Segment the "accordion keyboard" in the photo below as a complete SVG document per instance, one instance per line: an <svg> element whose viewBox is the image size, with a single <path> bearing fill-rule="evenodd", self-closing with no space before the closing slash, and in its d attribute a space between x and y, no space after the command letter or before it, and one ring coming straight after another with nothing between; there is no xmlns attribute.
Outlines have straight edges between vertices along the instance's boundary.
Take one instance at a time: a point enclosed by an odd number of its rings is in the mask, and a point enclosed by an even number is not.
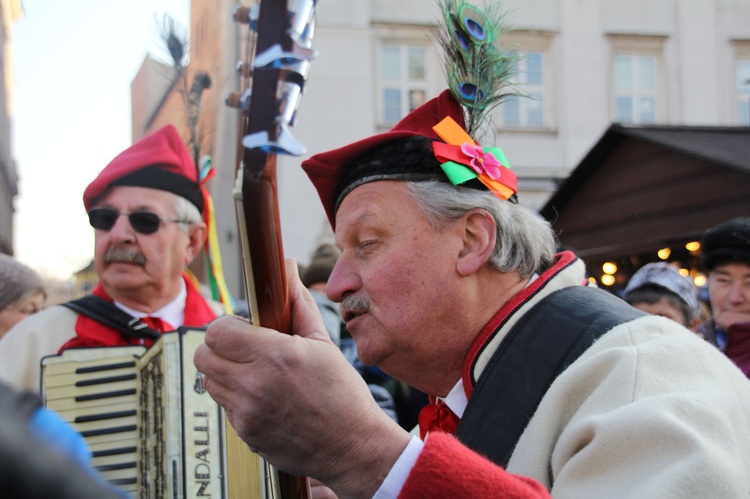
<svg viewBox="0 0 750 499"><path fill-rule="evenodd" d="M83 435L92 451L94 467L99 470L105 479L133 495L137 495L137 450L139 439L137 418L138 396L138 377L136 357L144 351L143 346L121 349L91 349L91 358L78 359L74 362L56 362L49 358L45 365L44 389L47 407L56 411ZM107 357L110 352L117 355ZM66 357L64 351L61 360Z"/></svg>
<svg viewBox="0 0 750 499"><path fill-rule="evenodd" d="M85 439L93 454L93 465L105 479L137 499L181 499L189 497L225 498L228 485L225 463L234 457L224 453L224 413L206 391L202 374L198 372L192 361L195 350L204 340L205 330L181 328L177 332L165 334L148 349L140 346L73 349L41 359L41 392L48 408L55 411L72 424ZM243 476L253 476L244 490L250 492L263 491L264 483L260 476L262 462L255 460L256 470L243 468ZM243 493L241 497L261 497Z"/></svg>

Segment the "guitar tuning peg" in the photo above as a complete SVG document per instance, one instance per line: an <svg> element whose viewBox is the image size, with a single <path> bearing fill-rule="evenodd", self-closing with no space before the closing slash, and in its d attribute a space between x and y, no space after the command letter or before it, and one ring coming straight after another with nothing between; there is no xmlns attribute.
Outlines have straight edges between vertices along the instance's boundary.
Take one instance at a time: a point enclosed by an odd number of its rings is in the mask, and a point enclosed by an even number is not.
<svg viewBox="0 0 750 499"><path fill-rule="evenodd" d="M259 148L265 152L271 154L284 154L296 156L300 156L305 154L307 150L305 146L293 136L286 123L276 120L274 133L276 140L270 140L268 131L262 131L247 135L242 139L243 147L250 149Z"/></svg>
<svg viewBox="0 0 750 499"><path fill-rule="evenodd" d="M246 65L243 61L238 61L236 68L236 73L238 77L245 78L250 78L252 75L252 68L250 65Z"/></svg>
<svg viewBox="0 0 750 499"><path fill-rule="evenodd" d="M307 148L294 137L289 128L293 123L302 95L302 86L295 82L287 81L281 84L281 96L278 103L279 115L274 122L274 127L270 131L262 131L247 135L243 139L243 144L247 149L260 148L266 153L299 156L305 154Z"/></svg>
<svg viewBox="0 0 750 499"><path fill-rule="evenodd" d="M250 102L251 90L249 87L242 95L237 92L232 92L228 93L225 99L225 105L231 108L238 109L243 111L248 112L250 108Z"/></svg>
<svg viewBox="0 0 750 499"><path fill-rule="evenodd" d="M292 51L284 51L279 44L275 44L260 54L257 55L253 63L254 67L259 68L268 66L277 68L288 69L293 69L293 65L305 61L309 61L313 59L317 56L317 52L311 49L300 46L296 44L293 46Z"/></svg>
<svg viewBox="0 0 750 499"><path fill-rule="evenodd" d="M235 22L241 24L247 24L252 31L257 31L257 23L259 16L259 10L260 4L258 3L250 7L245 7L240 5L236 5L232 17Z"/></svg>
<svg viewBox="0 0 750 499"><path fill-rule="evenodd" d="M316 0L296 0L289 12L290 16L290 28L288 34L293 39L296 44L309 48L312 46L312 41L315 25L315 14Z"/></svg>
<svg viewBox="0 0 750 499"><path fill-rule="evenodd" d="M294 124L294 119L302 97L302 85L304 82L285 81L281 86L281 96L278 104L280 115L278 119L290 126Z"/></svg>
<svg viewBox="0 0 750 499"><path fill-rule="evenodd" d="M238 109L240 105L240 97L239 93L235 92L231 92L226 95L225 100L225 105L231 108Z"/></svg>

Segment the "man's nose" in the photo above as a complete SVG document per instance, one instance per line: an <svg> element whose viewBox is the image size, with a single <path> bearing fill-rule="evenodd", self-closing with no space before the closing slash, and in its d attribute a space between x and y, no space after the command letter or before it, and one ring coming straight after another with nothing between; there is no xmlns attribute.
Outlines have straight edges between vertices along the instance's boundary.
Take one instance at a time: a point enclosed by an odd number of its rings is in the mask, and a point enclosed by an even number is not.
<svg viewBox="0 0 750 499"><path fill-rule="evenodd" d="M326 294L328 298L335 302L339 303L347 296L352 293L357 291L361 287L359 278L348 263L345 256L343 254L337 261L332 270L326 285Z"/></svg>
<svg viewBox="0 0 750 499"><path fill-rule="evenodd" d="M728 298L731 302L736 303L746 301L750 301L750 286L749 286L742 282L735 282L730 286L729 291Z"/></svg>
<svg viewBox="0 0 750 499"><path fill-rule="evenodd" d="M127 215L120 214L115 221L115 222L109 233L111 239L116 242L124 242L128 241L131 242L135 240L135 232L130 223Z"/></svg>

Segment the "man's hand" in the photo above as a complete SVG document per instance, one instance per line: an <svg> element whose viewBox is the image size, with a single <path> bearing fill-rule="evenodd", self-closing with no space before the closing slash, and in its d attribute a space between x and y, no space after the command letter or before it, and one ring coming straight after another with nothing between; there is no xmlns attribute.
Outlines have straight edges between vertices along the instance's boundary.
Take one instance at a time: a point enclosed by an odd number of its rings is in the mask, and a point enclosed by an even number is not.
<svg viewBox="0 0 750 499"><path fill-rule="evenodd" d="M207 388L212 397L224 408L232 425L243 440L271 464L289 473L317 478L343 497L373 495L409 441L409 435L384 413L373 399L366 384L329 338L314 300L298 279L295 261L289 260L287 264L293 336L251 325L239 317L221 317L209 326L204 344L199 347L194 356L195 366L207 376Z"/></svg>
<svg viewBox="0 0 750 499"><path fill-rule="evenodd" d="M310 479L311 491L311 499L338 499L338 497L330 488L323 484L319 481L315 479Z"/></svg>

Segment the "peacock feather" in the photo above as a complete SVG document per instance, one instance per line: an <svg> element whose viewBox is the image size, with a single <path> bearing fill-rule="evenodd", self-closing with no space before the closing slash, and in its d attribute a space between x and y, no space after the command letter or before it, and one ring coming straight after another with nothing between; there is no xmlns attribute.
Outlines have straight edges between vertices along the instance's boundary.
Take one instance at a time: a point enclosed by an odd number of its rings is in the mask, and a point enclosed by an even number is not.
<svg viewBox="0 0 750 499"><path fill-rule="evenodd" d="M489 0L486 8L482 9L461 0L439 0L444 14L445 30L437 33L436 39L444 54L444 69L446 79L453 95L465 110L466 131L472 136L477 136L491 110L510 96L522 95L514 87L511 81L516 71L518 57L515 53L501 49L498 41L510 29L506 21L506 15L502 13L496 0Z"/></svg>

